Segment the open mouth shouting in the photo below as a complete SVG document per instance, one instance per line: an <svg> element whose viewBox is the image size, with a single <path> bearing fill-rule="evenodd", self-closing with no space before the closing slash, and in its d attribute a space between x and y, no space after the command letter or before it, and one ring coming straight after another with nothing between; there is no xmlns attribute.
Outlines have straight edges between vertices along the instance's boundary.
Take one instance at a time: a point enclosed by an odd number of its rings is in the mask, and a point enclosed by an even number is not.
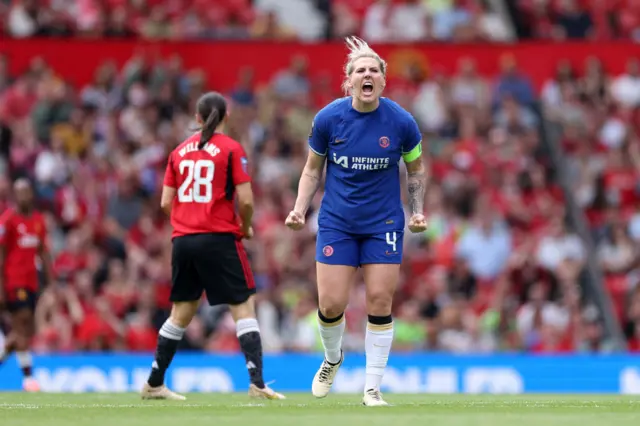
<svg viewBox="0 0 640 426"><path fill-rule="evenodd" d="M372 82L371 81L367 81L363 83L362 87L362 91L363 95L367 96L367 97L372 95L374 92L374 86Z"/></svg>

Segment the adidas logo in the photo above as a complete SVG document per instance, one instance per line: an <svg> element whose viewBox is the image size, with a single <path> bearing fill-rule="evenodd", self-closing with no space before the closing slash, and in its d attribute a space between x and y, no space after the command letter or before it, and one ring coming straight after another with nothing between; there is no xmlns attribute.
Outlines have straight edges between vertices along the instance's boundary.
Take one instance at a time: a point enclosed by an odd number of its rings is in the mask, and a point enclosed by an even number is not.
<svg viewBox="0 0 640 426"><path fill-rule="evenodd" d="M250 369L255 369L258 367L251 361L249 361L246 365L247 369L252 370Z"/></svg>

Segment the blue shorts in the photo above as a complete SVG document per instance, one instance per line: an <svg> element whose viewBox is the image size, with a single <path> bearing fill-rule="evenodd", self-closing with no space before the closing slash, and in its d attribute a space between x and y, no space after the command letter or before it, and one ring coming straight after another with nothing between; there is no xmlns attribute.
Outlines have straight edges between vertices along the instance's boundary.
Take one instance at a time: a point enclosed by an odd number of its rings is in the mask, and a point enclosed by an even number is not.
<svg viewBox="0 0 640 426"><path fill-rule="evenodd" d="M399 231L368 235L352 234L331 229L320 229L317 234L316 251L316 262L333 265L343 265L357 267L367 264L398 264L402 263L403 243L403 232Z"/></svg>

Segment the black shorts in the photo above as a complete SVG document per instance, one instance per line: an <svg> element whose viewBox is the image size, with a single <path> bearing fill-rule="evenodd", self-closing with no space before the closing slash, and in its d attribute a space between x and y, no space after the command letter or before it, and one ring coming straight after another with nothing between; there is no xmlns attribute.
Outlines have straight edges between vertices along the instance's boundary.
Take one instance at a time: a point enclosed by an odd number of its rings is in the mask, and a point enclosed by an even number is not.
<svg viewBox="0 0 640 426"><path fill-rule="evenodd" d="M19 288L12 290L8 290L6 293L6 308L8 312L13 313L24 309L28 309L35 313L38 296L37 292L24 288Z"/></svg>
<svg viewBox="0 0 640 426"><path fill-rule="evenodd" d="M170 299L173 302L197 301L204 291L210 305L230 304L235 305L243 303L256 292L253 276L245 249L241 241L233 234L216 234L211 233L181 236L173 239L172 260L172 287Z"/></svg>

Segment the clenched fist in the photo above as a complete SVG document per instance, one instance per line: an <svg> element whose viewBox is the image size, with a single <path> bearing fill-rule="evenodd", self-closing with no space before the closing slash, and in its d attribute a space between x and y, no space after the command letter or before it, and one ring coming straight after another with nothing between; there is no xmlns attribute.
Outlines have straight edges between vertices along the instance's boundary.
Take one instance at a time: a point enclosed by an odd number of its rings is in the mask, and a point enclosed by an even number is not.
<svg viewBox="0 0 640 426"><path fill-rule="evenodd" d="M245 239L249 240L253 238L254 234L253 228L251 226L247 229L243 229L242 231L243 235L243 239Z"/></svg>
<svg viewBox="0 0 640 426"><path fill-rule="evenodd" d="M420 214L414 214L410 219L408 224L409 230L413 233L418 233L426 231L427 227L427 223L424 215Z"/></svg>
<svg viewBox="0 0 640 426"><path fill-rule="evenodd" d="M285 221L285 225L290 228L296 231L301 230L305 224L305 220L304 216L300 213L295 211L291 211Z"/></svg>

